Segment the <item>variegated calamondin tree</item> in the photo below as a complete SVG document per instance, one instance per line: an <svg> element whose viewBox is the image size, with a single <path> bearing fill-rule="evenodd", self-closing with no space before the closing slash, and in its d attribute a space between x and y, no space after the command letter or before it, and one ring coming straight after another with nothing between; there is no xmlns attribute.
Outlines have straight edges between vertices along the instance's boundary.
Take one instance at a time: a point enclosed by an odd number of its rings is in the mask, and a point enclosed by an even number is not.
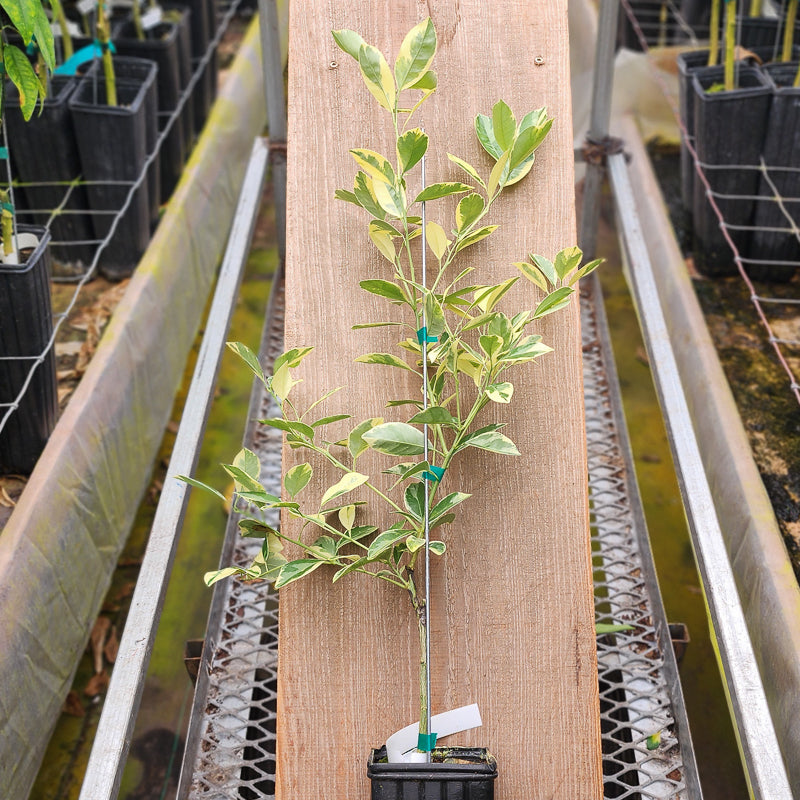
<svg viewBox="0 0 800 800"><path fill-rule="evenodd" d="M519 454L514 442L502 432L503 423L482 421L482 411L491 404L511 409L514 372L552 351L533 330L535 321L568 305L578 279L596 268L598 260L581 267L582 252L573 246L550 259L536 255L516 264L518 274L492 286L470 283L471 268L458 268L461 252L490 237L497 227L490 222L492 208L507 189L530 173L536 150L553 124L542 107L517 119L503 100L475 120L475 133L493 163L487 176L454 154L447 157L464 175L464 182L436 182L414 191L410 190L429 146L429 135L410 124L417 109L434 93L437 83L432 67L437 43L434 27L429 18L413 28L404 39L392 70L382 53L350 29L332 32L337 45L356 60L366 86L390 119L397 147L387 156L365 148L350 151L357 169L352 190L338 190L335 196L362 209L367 219L365 232L385 259L386 277L361 281L360 286L393 312L377 326L392 326L400 335L397 353L367 353L356 360L406 371L420 387L412 396L388 399L387 406L408 409L406 421L385 421L380 415L352 424L347 413L322 413L335 389L303 409L292 400L293 371L313 348L295 347L276 359L271 377L264 375L255 355L242 344L230 343L278 402L282 415L262 423L283 430L290 446L307 452L309 461L292 467L284 476L285 499L267 493L260 482L257 455L245 449L226 467L242 503L262 510L279 508L305 523L306 536L298 539L264 523L257 515L245 513L239 523L244 535L264 537L261 552L248 568L228 567L205 575L208 585L231 575L272 581L278 589L321 569L329 570L334 583L355 572L388 582L407 594L420 626L420 733L427 734L425 596L420 586L419 567L427 536L430 554L444 555L446 543L429 535L454 520L456 508L471 495L449 485L447 470L456 458L476 447L508 458ZM544 295L535 310L504 311L521 276L539 286ZM330 464L338 473L337 481L307 504L303 494L317 462ZM428 207L438 199L457 195L455 218L445 222L428 221ZM359 458L370 449L389 459L383 478L361 472ZM424 233L431 280L423 283L419 252L411 244ZM375 504L389 510L394 522L376 527L369 515Z"/></svg>

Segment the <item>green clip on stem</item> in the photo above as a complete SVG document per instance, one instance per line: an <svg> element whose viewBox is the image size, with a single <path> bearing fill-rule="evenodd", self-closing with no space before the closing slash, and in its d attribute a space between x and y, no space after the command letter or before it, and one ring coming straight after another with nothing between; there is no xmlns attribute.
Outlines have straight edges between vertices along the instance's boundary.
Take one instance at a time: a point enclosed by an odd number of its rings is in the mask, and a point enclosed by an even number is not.
<svg viewBox="0 0 800 800"><path fill-rule="evenodd" d="M427 332L427 327L421 327L417 332L417 338L420 345L424 342L433 343L438 341L438 337L434 336L429 336Z"/></svg>
<svg viewBox="0 0 800 800"><path fill-rule="evenodd" d="M431 482L437 482L441 480L446 470L442 467L436 466L430 466L430 471L425 470L422 474L423 478Z"/></svg>
<svg viewBox="0 0 800 800"><path fill-rule="evenodd" d="M7 147L0 147L0 159L8 159L9 155Z"/></svg>
<svg viewBox="0 0 800 800"><path fill-rule="evenodd" d="M420 734L418 736L418 742L417 749L422 752L431 752L435 746L438 733Z"/></svg>
<svg viewBox="0 0 800 800"><path fill-rule="evenodd" d="M10 203L6 202L2 202L1 204L0 202L0 208L13 214L14 212L14 206Z"/></svg>

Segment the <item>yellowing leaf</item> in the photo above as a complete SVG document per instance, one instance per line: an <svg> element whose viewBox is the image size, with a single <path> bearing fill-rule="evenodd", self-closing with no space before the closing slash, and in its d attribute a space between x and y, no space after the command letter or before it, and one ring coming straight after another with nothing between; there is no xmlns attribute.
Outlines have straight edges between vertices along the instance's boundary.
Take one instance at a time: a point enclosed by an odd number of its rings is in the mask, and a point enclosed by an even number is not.
<svg viewBox="0 0 800 800"><path fill-rule="evenodd" d="M450 243L444 230L440 225L434 222L428 222L426 225L426 233L427 241L437 259L441 260L446 250Z"/></svg>
<svg viewBox="0 0 800 800"><path fill-rule="evenodd" d="M390 111L394 109L396 98L396 92L394 78L390 69L382 53L374 46L363 44L359 52L359 63L363 79L368 89L382 107Z"/></svg>
<svg viewBox="0 0 800 800"><path fill-rule="evenodd" d="M396 255L395 247L391 236L387 233L370 225L369 232L370 239L383 256L393 264L395 263Z"/></svg>
<svg viewBox="0 0 800 800"><path fill-rule="evenodd" d="M349 472L335 484L327 489L320 502L320 508L334 499L352 491L365 483L369 480L369 476L355 472Z"/></svg>

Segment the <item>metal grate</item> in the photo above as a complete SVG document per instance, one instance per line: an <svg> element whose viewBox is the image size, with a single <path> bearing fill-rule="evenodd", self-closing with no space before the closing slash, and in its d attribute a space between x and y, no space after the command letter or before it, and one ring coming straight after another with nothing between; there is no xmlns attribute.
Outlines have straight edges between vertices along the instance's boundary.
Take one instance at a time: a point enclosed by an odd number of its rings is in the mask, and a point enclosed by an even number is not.
<svg viewBox="0 0 800 800"><path fill-rule="evenodd" d="M598 638L605 798L693 800L701 796L669 632L660 601L632 470L602 309L596 283L592 282L582 294L583 343L597 621L632 624L634 630ZM271 587L228 581L217 585L187 746L179 798L272 798L274 794L278 599ZM261 456L265 489L280 491L280 438L274 429L264 427L249 431L250 446ZM280 289L275 294L262 350L263 363L270 363L281 350L283 316ZM238 537L234 520L228 526L227 548L232 548L236 562L246 564L258 547ZM263 393L255 392L250 419L276 411L265 406Z"/></svg>

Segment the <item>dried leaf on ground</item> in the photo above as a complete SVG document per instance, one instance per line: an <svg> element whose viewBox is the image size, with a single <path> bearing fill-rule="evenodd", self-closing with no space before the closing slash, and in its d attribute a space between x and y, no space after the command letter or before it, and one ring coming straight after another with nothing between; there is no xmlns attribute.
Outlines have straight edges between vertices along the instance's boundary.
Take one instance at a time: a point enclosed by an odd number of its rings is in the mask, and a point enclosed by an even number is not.
<svg viewBox="0 0 800 800"><path fill-rule="evenodd" d="M109 663L114 664L118 655L119 645L119 639L118 641L116 626L112 626L109 636L103 651L105 658Z"/></svg>
<svg viewBox="0 0 800 800"><path fill-rule="evenodd" d="M90 637L90 645L93 656L95 672L100 673L103 668L103 649L111 628L111 622L107 617L99 616L93 627Z"/></svg>
<svg viewBox="0 0 800 800"><path fill-rule="evenodd" d="M108 675L104 670L92 676L84 689L84 694L89 697L95 697L98 695L103 693L107 688L110 680Z"/></svg>
<svg viewBox="0 0 800 800"><path fill-rule="evenodd" d="M85 716L85 710L78 693L73 690L68 693L61 711L70 716L77 717L81 717Z"/></svg>

